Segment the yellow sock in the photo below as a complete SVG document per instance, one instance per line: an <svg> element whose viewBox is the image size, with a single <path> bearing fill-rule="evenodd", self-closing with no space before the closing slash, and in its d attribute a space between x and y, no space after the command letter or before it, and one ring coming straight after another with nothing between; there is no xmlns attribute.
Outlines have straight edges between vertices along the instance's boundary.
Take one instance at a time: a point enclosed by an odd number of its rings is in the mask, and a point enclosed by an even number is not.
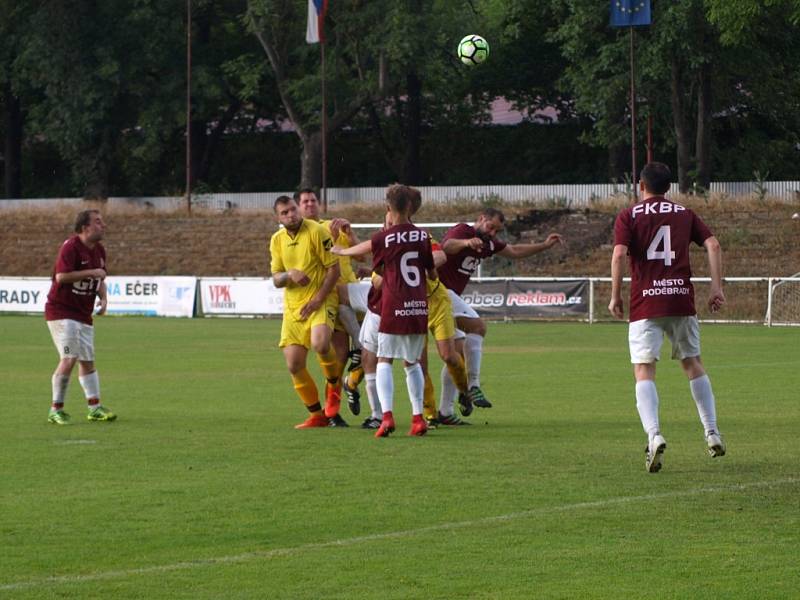
<svg viewBox="0 0 800 600"><path fill-rule="evenodd" d="M294 387L301 400L311 414L322 414L322 409L320 405L317 387L307 369L304 369L292 376Z"/></svg>
<svg viewBox="0 0 800 600"><path fill-rule="evenodd" d="M361 382L364 378L364 371L363 367L359 366L348 374L347 384L350 389L355 389Z"/></svg>
<svg viewBox="0 0 800 600"><path fill-rule="evenodd" d="M431 419L437 417L437 411L434 386L431 378L429 374L425 372L424 381L423 417L427 419Z"/></svg>
<svg viewBox="0 0 800 600"><path fill-rule="evenodd" d="M467 391L468 383L464 359L461 355L458 355L458 365L454 367L449 364L447 366L448 371L453 381L459 392L464 393Z"/></svg>
<svg viewBox="0 0 800 600"><path fill-rule="evenodd" d="M317 356L324 375L328 382L334 385L340 385L340 376L344 367L339 362L332 346L331 346L326 354L321 354Z"/></svg>

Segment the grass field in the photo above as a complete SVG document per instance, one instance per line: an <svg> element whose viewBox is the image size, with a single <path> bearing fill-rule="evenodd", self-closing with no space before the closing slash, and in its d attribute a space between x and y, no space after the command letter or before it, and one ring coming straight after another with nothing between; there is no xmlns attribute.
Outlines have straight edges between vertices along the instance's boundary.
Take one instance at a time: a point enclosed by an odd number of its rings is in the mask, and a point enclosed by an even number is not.
<svg viewBox="0 0 800 600"><path fill-rule="evenodd" d="M62 428L46 423L55 353L42 317L2 317L0 323L4 351L0 369L2 397L0 488L0 598L344 598L790 598L800 590L800 475L798 465L800 430L800 330L745 326L707 326L703 329L704 357L716 393L720 426L728 442L728 456L709 459L688 387L677 364L664 360L659 371L662 429L669 445L661 474L644 472L643 435L635 408L624 325L546 324L491 324L485 348L483 387L496 406L474 414L473 427L438 430L423 438L407 438L409 404L396 366L398 434L379 441L360 428L296 431L291 427L305 417L275 345L280 323L266 320L178 320L105 317L96 324L98 363L105 402L120 415L116 423L86 423L77 378L72 379L67 406L76 423Z"/></svg>

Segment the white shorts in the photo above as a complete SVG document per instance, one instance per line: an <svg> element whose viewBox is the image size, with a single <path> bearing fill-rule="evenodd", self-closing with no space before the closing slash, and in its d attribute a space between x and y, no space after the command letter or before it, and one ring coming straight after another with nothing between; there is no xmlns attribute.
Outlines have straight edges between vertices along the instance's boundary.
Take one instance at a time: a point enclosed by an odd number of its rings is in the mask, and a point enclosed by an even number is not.
<svg viewBox="0 0 800 600"><path fill-rule="evenodd" d="M698 321L696 316L683 316L679 317L664 317L653 319L645 319L629 323L629 345L632 364L648 364L659 360L665 333L669 337L672 347L672 358L681 360L687 358L700 356L700 338Z"/></svg>
<svg viewBox="0 0 800 600"><path fill-rule="evenodd" d="M380 315L367 310L360 329L359 336L359 341L365 349L373 354L377 354L378 348L378 337L380 321Z"/></svg>
<svg viewBox="0 0 800 600"><path fill-rule="evenodd" d="M69 319L47 321L51 336L61 359L68 358L76 358L81 361L94 361L94 331L93 326L77 321Z"/></svg>
<svg viewBox="0 0 800 600"><path fill-rule="evenodd" d="M347 286L349 301L351 308L357 312L362 313L367 313L368 311L367 300L369 291L371 287L371 282L364 282L347 283Z"/></svg>
<svg viewBox="0 0 800 600"><path fill-rule="evenodd" d="M395 358L402 359L409 363L415 363L421 358L427 338L427 334L392 334L379 332L378 337L378 350L376 354L380 358Z"/></svg>
<svg viewBox="0 0 800 600"><path fill-rule="evenodd" d="M452 303L453 317L457 318L461 317L477 319L480 318L477 312L458 295L452 290L448 289L448 294Z"/></svg>

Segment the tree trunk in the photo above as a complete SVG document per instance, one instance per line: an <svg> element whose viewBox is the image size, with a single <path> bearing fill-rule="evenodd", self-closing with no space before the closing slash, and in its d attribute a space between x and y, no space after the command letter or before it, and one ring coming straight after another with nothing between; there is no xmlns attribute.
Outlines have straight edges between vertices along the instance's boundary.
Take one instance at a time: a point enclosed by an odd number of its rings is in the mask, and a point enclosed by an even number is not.
<svg viewBox="0 0 800 600"><path fill-rule="evenodd" d="M22 142L23 132L23 116L20 102L7 83L5 88L5 105L6 109L5 120L5 141L4 164L5 170L4 174L5 198L18 198L22 197L21 174Z"/></svg>
<svg viewBox="0 0 800 600"><path fill-rule="evenodd" d="M412 68L407 75L407 89L408 97L407 104L405 157L403 173L403 183L410 185L419 185L422 179L421 168L421 137L422 103L422 84L417 74Z"/></svg>
<svg viewBox="0 0 800 600"><path fill-rule="evenodd" d="M322 134L319 130L309 135L301 137L302 144L301 163L301 177L300 188L307 188L320 189L322 182Z"/></svg>
<svg viewBox="0 0 800 600"><path fill-rule="evenodd" d="M683 96L682 73L677 57L671 57L671 70L670 89L673 120L676 142L679 191L686 194L691 188L690 172L691 168L691 154L689 129L687 124L685 104Z"/></svg>
<svg viewBox="0 0 800 600"><path fill-rule="evenodd" d="M698 105L697 114L696 150L697 162L697 175L698 183L705 189L709 189L711 178L711 154L712 132L712 102L711 69L709 63L704 63L698 72L699 82L697 96Z"/></svg>

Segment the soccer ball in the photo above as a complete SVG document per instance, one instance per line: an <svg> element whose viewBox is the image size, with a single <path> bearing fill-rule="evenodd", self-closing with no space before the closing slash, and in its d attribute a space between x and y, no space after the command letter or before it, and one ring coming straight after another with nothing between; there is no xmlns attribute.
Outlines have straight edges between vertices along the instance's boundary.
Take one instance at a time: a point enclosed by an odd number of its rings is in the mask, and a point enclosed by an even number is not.
<svg viewBox="0 0 800 600"><path fill-rule="evenodd" d="M471 34L464 37L459 43L457 52L459 58L464 64L471 65L476 65L485 61L489 54L489 47L488 43L482 36Z"/></svg>

